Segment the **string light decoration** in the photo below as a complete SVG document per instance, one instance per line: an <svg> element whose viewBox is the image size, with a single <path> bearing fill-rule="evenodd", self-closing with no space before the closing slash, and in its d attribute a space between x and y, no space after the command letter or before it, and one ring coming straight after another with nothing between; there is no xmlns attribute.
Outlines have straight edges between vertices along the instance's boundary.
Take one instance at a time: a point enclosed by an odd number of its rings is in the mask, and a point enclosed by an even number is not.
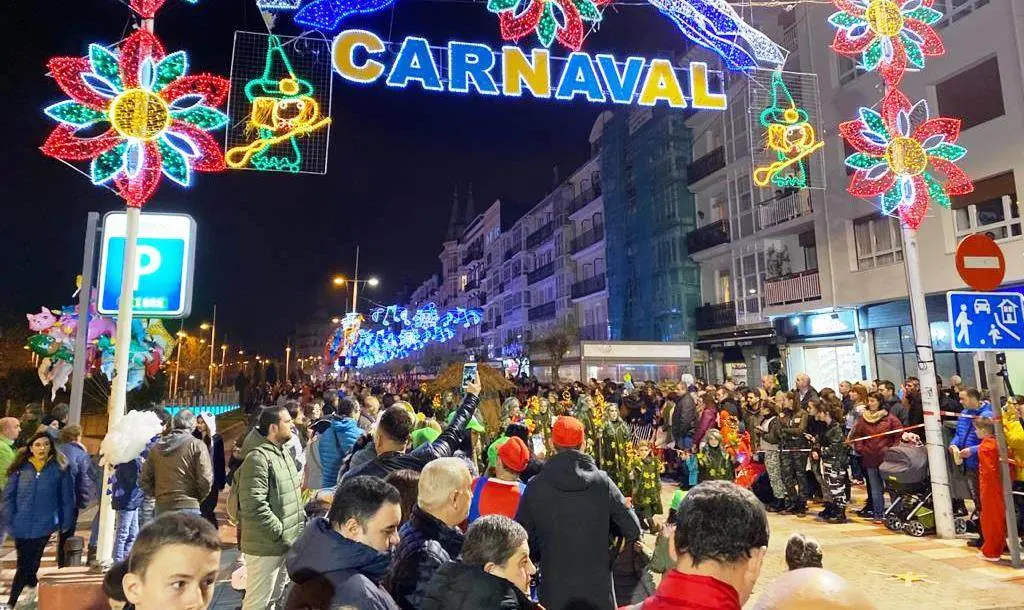
<svg viewBox="0 0 1024 610"><path fill-rule="evenodd" d="M941 56L945 51L942 41L932 26L942 18L943 13L933 7L934 0L832 0L839 11L829 17L828 22L838 29L831 47L837 54L860 59L860 65L866 72L877 71L888 87L898 86L907 70L923 70L926 57Z"/></svg>
<svg viewBox="0 0 1024 610"><path fill-rule="evenodd" d="M880 113L868 108L861 108L859 119L839 124L840 133L849 145L857 151L846 159L846 164L856 170L847 189L852 195L863 198L879 197L882 212L890 215L897 214L914 231L919 227L932 201L949 209L951 195L965 195L973 190L973 182L956 163L966 155L966 149L956 143L960 132L960 119L930 118L927 103L922 100L913 105L899 89L890 89L883 100ZM935 171L946 176L945 186L936 179Z"/></svg>
<svg viewBox="0 0 1024 610"><path fill-rule="evenodd" d="M256 3L258 8L262 11L294 11L300 7L302 0L257 0Z"/></svg>
<svg viewBox="0 0 1024 610"><path fill-rule="evenodd" d="M378 12L392 5L395 0L314 0L295 13L294 18L295 23L301 26L325 32L332 33L339 29L342 20L352 15Z"/></svg>
<svg viewBox="0 0 1024 610"><path fill-rule="evenodd" d="M157 11L163 6L166 0L130 0L129 5L139 16L145 19L152 19ZM184 0L187 2L194 5L198 3L198 0Z"/></svg>
<svg viewBox="0 0 1024 610"><path fill-rule="evenodd" d="M777 159L767 166L757 167L753 173L753 180L757 186L764 187L773 184L780 188L795 188L802 189L808 187L807 170L804 160L809 156L824 146L824 142L817 139L814 128L811 124L806 110L798 106L783 79L781 71L775 71L772 75L772 104L760 113L759 120L767 135L767 148L775 153Z"/></svg>
<svg viewBox="0 0 1024 610"><path fill-rule="evenodd" d="M326 361L332 363L347 356L349 350L355 343L358 337L361 325L364 319L361 314L354 312L349 312L343 317L340 325L332 334L329 338L325 346L324 357Z"/></svg>
<svg viewBox="0 0 1024 610"><path fill-rule="evenodd" d="M788 53L763 33L746 23L726 0L648 0L676 25L684 35L695 43L719 54L730 69L743 71L761 68L774 70L782 68Z"/></svg>
<svg viewBox="0 0 1024 610"><path fill-rule="evenodd" d="M270 34L268 38L267 49L262 74L246 83L244 90L251 111L243 133L248 136L255 133L256 137L241 145L230 148L231 134L229 129L225 158L227 166L236 169L248 167L265 171L282 171L296 173L303 169L303 155L297 139L329 126L332 118L322 116L320 105L314 96L315 88L309 80L298 77L279 37Z"/></svg>
<svg viewBox="0 0 1024 610"><path fill-rule="evenodd" d="M375 366L397 359L404 358L432 343L444 343L454 338L458 327L467 328L481 323L483 319L483 310L475 308L457 308L439 314L435 304L429 303L411 313L408 309L395 305L375 309L370 315L372 321L382 326L376 329L361 329L355 342L348 351L345 363L360 368Z"/></svg>
<svg viewBox="0 0 1024 610"><path fill-rule="evenodd" d="M70 99L49 106L43 111L59 123L40 148L44 154L67 161L90 161L90 176L95 185L113 184L116 191L130 207L142 207L152 196L164 176L184 187L191 186L193 171L211 172L222 171L225 166L222 152L209 132L225 125L228 117L217 109L226 99L229 86L227 79L211 75L187 75L188 58L184 50L166 55L160 40L141 28L124 40L116 53L98 44L90 45L88 58L57 57L50 60L49 69L57 84ZM77 134L82 129L94 130L105 123L108 128L99 135L84 137Z"/></svg>
<svg viewBox="0 0 1024 610"><path fill-rule="evenodd" d="M610 4L611 0L525 0L525 7L520 0L488 0L487 7L490 12L498 14L501 33L504 40L516 42L534 32L543 47L549 47L556 38L560 44L573 51L577 51L581 48L585 35L584 23L599 24L602 19L601 7Z"/></svg>

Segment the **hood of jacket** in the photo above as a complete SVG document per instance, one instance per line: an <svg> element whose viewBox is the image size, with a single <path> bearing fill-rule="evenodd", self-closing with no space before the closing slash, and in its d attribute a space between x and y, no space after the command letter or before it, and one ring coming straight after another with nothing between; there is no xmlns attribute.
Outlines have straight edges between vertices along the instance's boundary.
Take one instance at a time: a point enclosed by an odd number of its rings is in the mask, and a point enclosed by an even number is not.
<svg viewBox="0 0 1024 610"><path fill-rule="evenodd" d="M379 583L389 565L391 556L377 551L371 547L346 538L332 529L328 521L322 517L318 517L309 523L303 532L291 547L286 560L286 568L291 579L300 584L314 575L328 575L333 572L359 573L375 583Z"/></svg>
<svg viewBox="0 0 1024 610"><path fill-rule="evenodd" d="M207 411L201 411L198 415L206 424L209 430L209 434L211 438L217 434L217 425L215 416L211 413Z"/></svg>
<svg viewBox="0 0 1024 610"><path fill-rule="evenodd" d="M267 440L256 428L252 428L245 437L242 444L240 452L240 458L243 459L253 450Z"/></svg>
<svg viewBox="0 0 1024 610"><path fill-rule="evenodd" d="M452 558L456 558L461 551L464 536L458 528L449 526L417 506L413 510L407 527L417 530L424 540L436 540Z"/></svg>
<svg viewBox="0 0 1024 610"><path fill-rule="evenodd" d="M334 429L336 433L344 436L349 433L355 433L362 436L363 430L358 425L357 421L348 417L335 417L330 420L330 428Z"/></svg>
<svg viewBox="0 0 1024 610"><path fill-rule="evenodd" d="M423 607L427 610L449 610L477 609L497 610L530 609L538 607L508 580L489 574L479 567L466 565L459 562L451 562L440 567L427 587Z"/></svg>
<svg viewBox="0 0 1024 610"><path fill-rule="evenodd" d="M550 482L553 487L561 491L574 492L586 490L601 479L601 472L597 467L592 457L577 450L567 449L559 452L552 456L543 467L541 472L545 479Z"/></svg>
<svg viewBox="0 0 1024 610"><path fill-rule="evenodd" d="M190 431L182 429L175 429L162 436L156 443L156 448L162 455L166 456L173 453L188 441L194 438Z"/></svg>

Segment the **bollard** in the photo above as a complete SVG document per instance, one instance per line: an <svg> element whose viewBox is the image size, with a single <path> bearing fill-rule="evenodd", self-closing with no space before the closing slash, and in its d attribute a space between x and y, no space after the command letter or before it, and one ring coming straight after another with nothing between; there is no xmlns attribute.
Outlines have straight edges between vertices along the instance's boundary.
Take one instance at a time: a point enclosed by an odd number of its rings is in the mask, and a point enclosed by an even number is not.
<svg viewBox="0 0 1024 610"><path fill-rule="evenodd" d="M83 560L84 539L80 536L72 536L65 541L64 548L66 563L66 567L80 567L84 565Z"/></svg>

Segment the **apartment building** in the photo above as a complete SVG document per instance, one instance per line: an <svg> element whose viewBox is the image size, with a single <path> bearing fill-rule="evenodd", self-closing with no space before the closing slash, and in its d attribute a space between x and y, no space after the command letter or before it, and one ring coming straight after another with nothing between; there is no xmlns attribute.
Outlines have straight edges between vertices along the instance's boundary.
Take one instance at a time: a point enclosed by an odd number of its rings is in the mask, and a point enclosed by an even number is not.
<svg viewBox="0 0 1024 610"><path fill-rule="evenodd" d="M751 117L762 110L746 106L757 78L728 74L729 109L721 113L701 112L688 119L694 134L693 160L687 179L695 195L699 227L687 236L688 253L700 265L702 304L697 310L698 341L710 379L736 378L753 383L776 362L792 375L805 370L817 386L835 386L840 379L902 378L916 374L916 351L911 330L899 222L846 193L850 175L843 161L849 153L835 126L856 116L859 107L876 105L883 94L879 79L828 49L834 32L826 20L834 8L829 5L797 4L791 11L755 10L753 24L791 51L785 71L817 75L824 172L813 176L818 186L784 194L756 186L752 180L751 142L756 152L765 134ZM901 88L912 101L926 99L932 114L962 118L961 143L969 152L959 164L976 181L975 193L954 199L951 210L934 206L917 232L937 371L944 378L959 373L969 385L976 383L973 356L951 351L944 292L964 287L954 268L954 250L959 239L976 232L990 233L1002 246L1008 262L1005 285L1017 290L1024 281L1024 244L1016 194L1022 177L1024 117L1017 101L1023 98L1024 34L1018 24L1024 14L1024 3L981 0L936 0L935 7L946 15L937 27L947 54L928 59L925 70L905 75ZM1024 370L1011 355L1011 375Z"/></svg>

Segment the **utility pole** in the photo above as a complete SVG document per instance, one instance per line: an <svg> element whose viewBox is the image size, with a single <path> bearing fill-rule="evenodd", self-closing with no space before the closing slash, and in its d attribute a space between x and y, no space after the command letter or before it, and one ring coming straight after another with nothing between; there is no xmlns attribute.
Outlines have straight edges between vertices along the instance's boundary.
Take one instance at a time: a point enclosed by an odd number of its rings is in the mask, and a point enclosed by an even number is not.
<svg viewBox="0 0 1024 610"><path fill-rule="evenodd" d="M217 314L217 305L214 303L213 315L213 319L211 331L210 348L209 375L207 395L212 395L213 389L213 382L215 374L214 354L216 334Z"/></svg>
<svg viewBox="0 0 1024 610"><path fill-rule="evenodd" d="M352 302L352 311L353 313L357 312L357 305L358 287L359 281L358 277L359 267L359 245L357 245L356 250L355 269L354 278L352 282L353 287Z"/></svg>
<svg viewBox="0 0 1024 610"><path fill-rule="evenodd" d="M87 226L86 231L78 309L79 319L75 338L68 422L72 424L80 424L85 378L86 356L88 337L89 314L92 294L93 272L95 260L95 249L99 220L99 214L95 212L89 212L87 216Z"/></svg>

